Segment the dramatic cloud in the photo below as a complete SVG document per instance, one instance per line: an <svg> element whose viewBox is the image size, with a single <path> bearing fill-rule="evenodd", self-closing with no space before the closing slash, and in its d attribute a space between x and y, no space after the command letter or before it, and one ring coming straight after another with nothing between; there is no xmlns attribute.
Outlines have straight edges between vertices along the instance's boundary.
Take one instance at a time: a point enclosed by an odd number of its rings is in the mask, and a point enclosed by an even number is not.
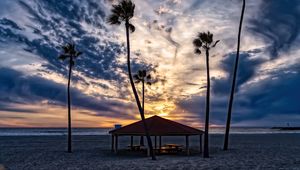
<svg viewBox="0 0 300 170"><path fill-rule="evenodd" d="M0 4L0 95L0 126L30 126L63 125L66 100L67 63L59 61L57 57L61 51L60 46L67 42L75 42L78 49L84 53L76 62L72 82L72 104L75 110L75 121L78 126L111 126L115 123L126 123L139 117L129 85L126 62L125 34L124 25L118 27L108 25L105 20L114 1L82 0L72 0L60 1L20 0L16 1L2 0ZM156 83L146 88L146 108L147 116L157 114L196 126L202 125L204 119L206 80L205 59L203 55L194 55L192 41L198 32L211 31L214 35L215 40L221 40L217 47L211 50L211 66L212 96L211 100L212 120L213 125L224 125L235 56L237 31L241 5L241 0L226 0L221 6L219 0L149 0L145 1L136 1L136 12L132 22L136 27L136 31L131 35L132 63L133 72L145 68L151 72ZM300 108L297 103L300 95L298 91L300 54L299 45L299 28L300 5L297 0L248 0L247 4L243 32L236 95L234 106L233 125L268 126L299 121ZM45 112L42 106L48 106Z"/></svg>
<svg viewBox="0 0 300 170"><path fill-rule="evenodd" d="M250 28L256 35L261 37L265 39L266 43L270 44L271 58L278 57L278 52L284 50L286 51L289 50L291 45L296 41L299 34L300 28L300 22L298 19L300 16L300 12L299 8L300 6L300 2L296 0L283 0L281 1L277 0L273 1L263 0L260 8L262 9L260 14L255 18L254 17L251 21L252 24Z"/></svg>
<svg viewBox="0 0 300 170"><path fill-rule="evenodd" d="M3 103L12 103L34 104L32 103L41 104L46 102L48 103L63 106L65 105L66 97L66 90L65 85L61 84L35 76L26 76L21 73L17 71L6 68L0 68L0 83L2 84L0 88L1 90L0 94L1 94L0 100ZM122 107L128 107L126 103L115 101L112 100L108 101L104 99L96 99L98 98L88 96L76 89L71 89L72 97L72 104L77 107L93 110L97 112L107 112L113 114L117 112L115 108ZM0 110L5 111L17 111L21 113L22 109L17 109L7 108L5 104L1 104ZM107 115L110 116L118 116L116 115ZM26 109L24 112L28 112Z"/></svg>

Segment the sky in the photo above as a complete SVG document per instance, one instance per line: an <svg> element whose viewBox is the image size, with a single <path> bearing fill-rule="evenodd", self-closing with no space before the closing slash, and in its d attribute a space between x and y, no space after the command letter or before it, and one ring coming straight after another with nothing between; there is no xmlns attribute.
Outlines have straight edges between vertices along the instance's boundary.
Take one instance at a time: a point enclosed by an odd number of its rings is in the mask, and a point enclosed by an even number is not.
<svg viewBox="0 0 300 170"><path fill-rule="evenodd" d="M126 61L125 26L109 26L105 21L115 0L0 0L0 127L63 127L67 126L66 89L68 70L67 63L58 60L58 56L61 52L61 46L68 42L74 42L83 54L76 61L72 78L72 121L74 127L111 127L115 124L127 124L140 119L128 78ZM214 34L214 40L220 40L217 46L210 51L211 89L211 118L210 122L212 126L225 126L228 101L237 41L238 27L242 0L135 0L135 15L131 22L136 27L136 31L130 35L133 73L146 68L152 75L154 83L146 88L145 113L147 117L157 115L196 127L201 127L204 123L206 80L205 55L195 55L192 42L198 32L209 31ZM293 126L300 126L300 93L299 89L300 81L300 37L300 0L247 0L241 43L241 51L236 92L232 117L232 126L284 126L288 123ZM137 89L141 92L141 84L136 84Z"/></svg>

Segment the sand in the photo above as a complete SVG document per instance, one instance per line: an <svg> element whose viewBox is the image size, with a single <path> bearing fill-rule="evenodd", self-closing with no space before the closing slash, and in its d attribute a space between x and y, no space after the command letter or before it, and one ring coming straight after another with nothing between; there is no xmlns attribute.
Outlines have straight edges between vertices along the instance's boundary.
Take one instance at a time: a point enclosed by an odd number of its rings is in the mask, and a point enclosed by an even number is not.
<svg viewBox="0 0 300 170"><path fill-rule="evenodd" d="M219 135L211 135L210 139L211 143L210 152L210 158L202 158L201 154L197 153L198 145L198 138L192 138L191 144L194 149L191 156L186 156L185 154L177 155L162 155L157 157L158 161L153 161L143 153L134 153L123 150L116 154L110 152L110 136L73 136L73 153L66 153L66 137L62 136L10 137L0 137L0 167L3 166L7 169L15 170L28 169L32 170L39 169L55 170L64 169L64 170L71 169L119 169L123 170L136 169L217 169L275 169L300 170L300 134L262 134L256 135L244 134L236 135L231 135L231 149L225 152L221 150L223 136ZM168 143L168 142L184 144L184 138L179 138L163 139L163 142ZM120 148L126 148L129 142L129 137L124 137L120 139Z"/></svg>

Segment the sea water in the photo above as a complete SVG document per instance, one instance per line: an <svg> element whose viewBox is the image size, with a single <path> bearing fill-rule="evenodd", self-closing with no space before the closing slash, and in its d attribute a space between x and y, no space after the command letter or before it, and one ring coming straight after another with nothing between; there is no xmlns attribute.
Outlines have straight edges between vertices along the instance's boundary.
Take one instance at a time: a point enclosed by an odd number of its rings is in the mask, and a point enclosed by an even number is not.
<svg viewBox="0 0 300 170"><path fill-rule="evenodd" d="M0 136L62 136L67 135L67 128L0 128ZM72 128L72 135L78 136L93 135L108 135L109 129L101 128Z"/></svg>
<svg viewBox="0 0 300 170"><path fill-rule="evenodd" d="M67 135L67 128L0 128L0 136L63 136ZM272 129L269 127L232 127L230 133L233 134L266 134L287 133L300 133L300 130L286 130ZM72 128L72 135L76 136L97 135L109 135L108 131L112 129L102 128ZM224 134L225 128L223 127L211 127L209 133L212 134Z"/></svg>

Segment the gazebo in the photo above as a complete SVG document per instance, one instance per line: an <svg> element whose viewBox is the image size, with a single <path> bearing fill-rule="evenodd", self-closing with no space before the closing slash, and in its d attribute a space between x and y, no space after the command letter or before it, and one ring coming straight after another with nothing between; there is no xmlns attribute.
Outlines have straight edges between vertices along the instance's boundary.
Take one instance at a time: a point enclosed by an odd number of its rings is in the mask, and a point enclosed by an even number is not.
<svg viewBox="0 0 300 170"><path fill-rule="evenodd" d="M159 137L159 149L161 149L162 145L162 136L185 136L186 142L186 152L188 156L190 154L189 141L189 136L192 136L199 135L199 143L200 147L199 148L200 152L202 152L202 136L204 132L195 128L187 126L171 120L160 117L155 115L146 119L146 124L147 124L150 136L154 136L154 148L157 148L157 137ZM121 136L130 136L131 142L130 143L131 149L133 145L133 137L136 136L143 136L147 135L145 133L143 124L141 120L134 123L127 125L126 126L109 131L109 132L112 136L111 150L112 149L116 154L118 150L118 137ZM148 149L148 155L149 153L149 147Z"/></svg>

